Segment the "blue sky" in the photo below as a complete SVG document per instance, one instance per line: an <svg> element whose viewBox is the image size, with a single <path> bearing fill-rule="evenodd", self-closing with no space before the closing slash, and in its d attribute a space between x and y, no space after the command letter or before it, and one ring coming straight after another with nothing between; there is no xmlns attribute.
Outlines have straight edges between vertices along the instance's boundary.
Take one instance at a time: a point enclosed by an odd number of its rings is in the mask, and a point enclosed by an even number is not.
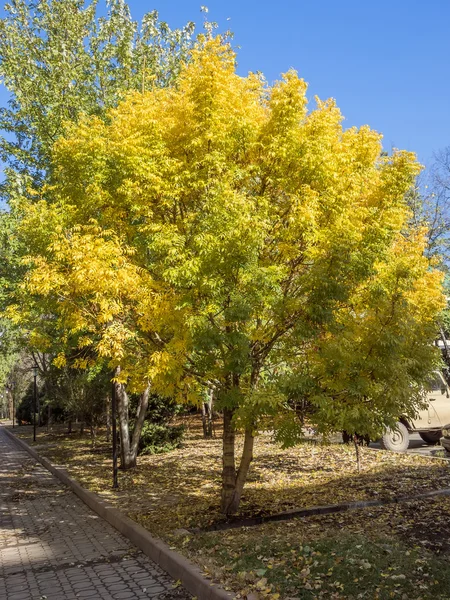
<svg viewBox="0 0 450 600"><path fill-rule="evenodd" d="M309 84L309 96L335 97L348 126L367 124L383 133L385 149L390 150L392 146L416 151L423 163L430 163L434 152L450 144L450 0L378 0L374 2L363 0L279 0L275 2L251 0L203 0L209 10L209 18L218 22L221 28L229 27L235 34L234 43L241 48L238 53L239 72L244 75L250 70L261 70L271 82L282 73L293 66ZM191 19L201 24L200 3L196 0L131 0L132 14L138 16L152 8L158 9L160 16L172 26L179 26Z"/></svg>
<svg viewBox="0 0 450 600"><path fill-rule="evenodd" d="M292 66L309 84L309 96L335 97L345 118L345 126L368 124L384 134L385 149L396 147L416 151L421 162L431 163L433 152L450 145L450 0L444 0L397 0L370 2L362 0L323 0L317 3L310 0L280 0L273 2L250 0L203 0L209 10L209 18L218 22L221 30L229 28L235 33L234 44L240 47L238 54L239 72L244 75L250 70L263 72L271 83ZM146 12L155 8L172 28L191 20L201 25L204 16L200 11L201 0L129 0L133 18L140 18ZM6 92L0 89L0 105L6 101Z"/></svg>

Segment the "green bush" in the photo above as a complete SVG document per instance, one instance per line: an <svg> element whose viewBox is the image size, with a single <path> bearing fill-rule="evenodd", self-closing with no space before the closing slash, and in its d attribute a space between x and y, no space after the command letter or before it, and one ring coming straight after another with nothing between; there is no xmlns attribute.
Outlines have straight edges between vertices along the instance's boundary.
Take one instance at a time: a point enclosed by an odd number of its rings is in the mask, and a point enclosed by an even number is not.
<svg viewBox="0 0 450 600"><path fill-rule="evenodd" d="M162 424L150 422L145 422L143 428L139 444L139 454L157 454L167 452L180 447L184 431L184 425L170 426L166 424Z"/></svg>
<svg viewBox="0 0 450 600"><path fill-rule="evenodd" d="M15 418L19 424L33 424L34 396L34 385L32 381L26 389L25 393L16 406ZM37 389L38 399L38 406L42 406L43 395L39 389Z"/></svg>

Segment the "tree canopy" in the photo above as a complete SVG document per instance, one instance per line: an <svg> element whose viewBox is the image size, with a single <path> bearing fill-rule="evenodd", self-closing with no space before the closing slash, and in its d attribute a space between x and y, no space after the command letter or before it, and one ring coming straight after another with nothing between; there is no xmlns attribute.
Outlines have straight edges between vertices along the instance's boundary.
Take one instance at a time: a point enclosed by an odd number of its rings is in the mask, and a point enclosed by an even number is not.
<svg viewBox="0 0 450 600"><path fill-rule="evenodd" d="M205 388L213 389L224 416L224 457L222 507L225 512L236 511L251 460L254 435L261 429L273 429L278 440L287 445L298 441L305 418L325 433L342 428L372 434L404 413L411 414L421 399L421 387L437 359L431 343L436 334L436 316L442 308L441 276L424 256L425 230L413 226L405 196L420 169L413 153L398 151L389 156L382 155L381 136L367 127L343 129L341 115L334 100L316 100L316 106L308 110L305 82L292 70L271 87L259 75L237 76L233 50L218 37L200 39L172 84L132 93L104 119L90 115L69 126L53 147L51 181L35 198L22 197L20 237L28 249L28 274L19 290L17 307L9 315L31 331L37 344L47 344L46 319L61 338L72 336L80 352L76 362L80 368L105 359L116 369L117 381L142 394L149 388L182 400L200 398ZM235 430L245 430L244 453L236 469Z"/></svg>
<svg viewBox="0 0 450 600"><path fill-rule="evenodd" d="M4 181L0 184L1 202L8 203L10 212L1 213L1 234L0 295L3 309L10 303L16 283L26 276L27 265L19 259L28 251L18 243L16 227L21 216L15 209L15 201L25 194L32 200L48 179L51 169L51 154L54 143L64 133L67 122L77 122L80 115L93 115L106 120L108 110L118 104L130 90L144 90L148 87L163 86L174 80L192 42L194 23L187 23L185 27L173 30L159 19L156 11L148 12L139 23L132 19L127 3L123 0L94 1L86 3L79 0L39 0L33 3L26 0L13 0L5 6L0 23L0 79L10 93L8 104L0 109L0 158L6 164ZM77 348L72 339L57 328L50 312L40 317L42 328L41 335L36 335L24 328L17 330L15 339L38 362L47 390L55 398L60 395L52 382L59 381L50 365L55 355L77 357ZM74 390L79 379L72 368L65 368L63 377L73 377ZM45 346L45 355L37 349ZM96 366L90 373L100 372ZM42 344L44 337L48 343Z"/></svg>
<svg viewBox="0 0 450 600"><path fill-rule="evenodd" d="M189 22L184 28L171 30L165 22L159 21L157 11L148 12L139 23L133 20L126 0L93 1L87 4L82 0L12 0L5 7L5 15L0 21L0 79L10 93L9 105L0 109L0 156L8 167L8 177L3 187L4 198L9 199L30 183L22 178L26 174L37 185L41 184L50 165L51 148L64 129L65 122L77 120L80 114L96 115L103 119L108 110L118 104L129 90L141 90L156 85L164 86L174 79L190 45L194 24Z"/></svg>

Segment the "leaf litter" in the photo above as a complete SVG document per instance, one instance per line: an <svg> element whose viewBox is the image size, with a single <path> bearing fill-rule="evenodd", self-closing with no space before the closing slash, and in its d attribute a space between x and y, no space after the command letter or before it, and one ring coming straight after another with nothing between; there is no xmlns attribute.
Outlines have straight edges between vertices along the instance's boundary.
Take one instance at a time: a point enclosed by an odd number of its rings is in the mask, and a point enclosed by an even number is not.
<svg viewBox="0 0 450 600"><path fill-rule="evenodd" d="M56 463L65 465L71 475L86 487L100 494L154 534L161 537L197 563L207 575L229 587L243 597L249 594L276 600L280 598L397 598L409 600L450 597L441 593L442 585L450 585L447 562L450 549L450 498L440 497L362 510L219 532L188 535L187 529L204 528L224 521L219 509L221 462L221 439L204 440L198 426L190 427L182 448L166 454L140 457L137 469L119 473L119 492L111 491L111 462L109 445L101 441L93 452L89 440L54 432L38 437L37 450ZM273 443L270 435L260 435L255 443L255 457L237 518L271 514L290 509L370 499L387 499L450 487L450 470L447 462L409 454L397 454L361 448L361 472L357 474L354 450L341 444L318 444L309 441L285 451ZM21 438L31 434L21 427Z"/></svg>

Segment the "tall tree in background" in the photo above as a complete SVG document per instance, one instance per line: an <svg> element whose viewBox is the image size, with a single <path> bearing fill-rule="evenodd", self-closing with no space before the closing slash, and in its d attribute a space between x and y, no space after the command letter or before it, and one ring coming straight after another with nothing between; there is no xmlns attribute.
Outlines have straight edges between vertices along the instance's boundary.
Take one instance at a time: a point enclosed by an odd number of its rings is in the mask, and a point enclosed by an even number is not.
<svg viewBox="0 0 450 600"><path fill-rule="evenodd" d="M435 157L435 161L431 168L431 181L429 186L431 198L427 202L433 207L432 211L428 209L429 220L430 224L430 240L429 244L431 249L438 249L443 259L444 266L448 269L450 261L450 146L436 153Z"/></svg>
<svg viewBox="0 0 450 600"><path fill-rule="evenodd" d="M235 72L235 54L220 38L199 41L174 85L134 94L109 114L109 119L89 118L71 127L55 145L52 165L53 181L37 202L22 198L21 236L29 251L29 274L20 289L20 305L10 313L18 322L42 323L29 315L52 313L59 332L77 337L79 349L89 347L93 357L113 363L122 388L145 393L150 382L156 392L183 400L200 395L206 387L213 387L223 419L222 511L236 512L252 459L254 438L260 429L274 429L277 439L287 446L298 441L304 414L325 433L339 428L369 434L396 421L398 414L411 414L421 400L421 388L437 357L430 342L436 334L435 318L442 306L441 278L424 255L425 232L413 226L405 197L420 169L413 154L404 151L382 156L380 135L366 127L343 130L341 114L333 101L317 101L317 107L308 111L305 83L292 71L270 88L260 76L239 77ZM237 458L236 433L244 431L243 455Z"/></svg>
<svg viewBox="0 0 450 600"><path fill-rule="evenodd" d="M440 336L444 351L444 357L450 369L450 345L448 341L450 334L450 313L448 302L450 295L450 276L449 272L450 262L450 146L434 154L434 161L428 170L418 178L414 187L406 196L412 212L412 221L416 227L421 225L427 229L426 248L426 254L445 274L444 287L447 298L447 304L439 320Z"/></svg>
<svg viewBox="0 0 450 600"><path fill-rule="evenodd" d="M160 22L156 10L146 14L140 24L132 20L128 6L124 0L107 0L106 5L95 0L87 5L83 0L12 0L5 8L6 16L0 20L0 79L12 95L8 106L0 109L0 131L5 132L0 139L0 158L8 165L6 182L2 185L4 201L10 199L16 191L23 191L31 181L37 186L45 179L50 163L51 147L63 132L65 122L77 120L80 114L96 115L103 118L108 110L118 104L128 91L166 85L174 79L189 47L194 25L190 22L182 29L171 30L166 23ZM98 12L105 12L107 16L97 17Z"/></svg>
<svg viewBox="0 0 450 600"><path fill-rule="evenodd" d="M27 251L19 245L16 232L20 211L16 211L14 201L25 193L32 200L48 179L51 168L51 151L56 140L64 133L67 123L77 121L81 115L94 115L101 119L131 91L164 86L174 81L190 46L194 23L189 23L182 29L171 30L167 24L159 21L157 11L152 11L144 16L140 24L132 20L128 6L124 0L95 1L86 4L83 0L13 0L5 6L5 15L0 21L0 79L10 93L9 105L0 109L0 158L5 164L5 178L0 187L0 201L9 203L11 211L0 213L0 300L3 311L10 302L16 283L25 276L26 265L18 259ZM40 335L33 335L23 326L20 331L22 345L42 358L38 363L45 381L47 369L54 357L63 353L74 355L69 338L55 332L52 314L48 312L41 317L42 330Z"/></svg>
<svg viewBox="0 0 450 600"><path fill-rule="evenodd" d="M0 390L4 390L4 401L8 400L7 396L11 394L13 381L10 376L14 365L20 358L20 337L10 321L5 318L4 310L10 299L10 295L19 281L21 281L24 272L24 267L20 262L18 238L16 236L16 229L17 221L14 214L0 210Z"/></svg>
<svg viewBox="0 0 450 600"><path fill-rule="evenodd" d="M426 252L429 257L437 260L443 269L448 270L450 255L450 147L436 153L434 162L427 171L419 176L415 186L407 193L407 199L412 211L412 220L416 226L425 226L427 230L427 245Z"/></svg>

